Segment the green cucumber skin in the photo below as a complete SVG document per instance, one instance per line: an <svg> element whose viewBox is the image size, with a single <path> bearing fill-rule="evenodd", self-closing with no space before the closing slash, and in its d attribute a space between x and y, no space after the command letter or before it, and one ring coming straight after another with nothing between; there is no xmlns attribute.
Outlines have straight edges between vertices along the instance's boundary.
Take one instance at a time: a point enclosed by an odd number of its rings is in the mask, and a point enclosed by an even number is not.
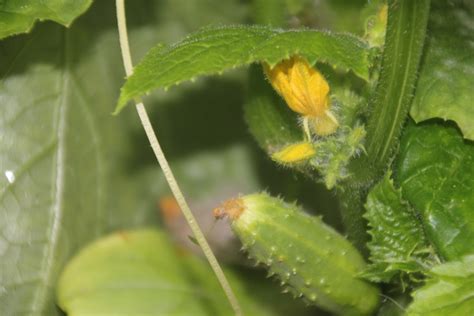
<svg viewBox="0 0 474 316"><path fill-rule="evenodd" d="M245 207L241 215L233 221L232 226L234 231L242 241L243 246L256 261L267 265L271 274L276 274L281 281L282 285L287 285L287 290L292 292L295 296L304 297L308 302L340 315L368 315L376 308L379 302L379 292L377 288L366 282L356 277L365 267L364 260L354 247L343 237L316 217L306 215L294 205L287 204L279 199L271 197L266 194L254 194L242 197Z"/></svg>

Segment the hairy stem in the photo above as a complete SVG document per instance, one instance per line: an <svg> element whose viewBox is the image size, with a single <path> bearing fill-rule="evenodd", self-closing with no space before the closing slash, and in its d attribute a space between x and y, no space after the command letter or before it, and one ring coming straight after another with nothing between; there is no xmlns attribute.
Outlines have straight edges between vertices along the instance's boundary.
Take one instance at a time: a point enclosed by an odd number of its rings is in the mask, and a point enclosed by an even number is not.
<svg viewBox="0 0 474 316"><path fill-rule="evenodd" d="M358 230L365 228L365 221L362 216L364 210L363 203L368 190L384 173L389 166L396 152L400 134L411 104L424 42L429 12L430 0L389 0L388 20L382 64L382 68L375 92L370 104L371 113L367 125L367 140L365 146L368 154L353 162L350 167L353 175L346 185L346 189L355 202L359 200L357 204L346 204L351 210L345 220L349 235L354 242L359 245L365 243L360 236L367 236Z"/></svg>
<svg viewBox="0 0 474 316"><path fill-rule="evenodd" d="M197 241L204 253L224 291L236 315L242 315L241 309L237 299L217 260L204 236L181 191L158 141L157 137L154 131L143 103L139 100L135 100L136 104L136 109L151 146L158 162L162 169L169 186L189 225ZM127 78L132 74L133 70L127 31L124 0L116 0L117 18L122 56Z"/></svg>
<svg viewBox="0 0 474 316"><path fill-rule="evenodd" d="M430 0L390 0L389 5L387 31L381 73L371 105L371 115L368 120L366 149L368 154L366 164L372 171L371 177L376 179L381 176L389 165L394 154L394 150L398 144L401 131L411 104L423 47L425 39Z"/></svg>
<svg viewBox="0 0 474 316"><path fill-rule="evenodd" d="M369 254L367 243L369 240L369 236L367 232L367 221L361 216L365 213L364 202L367 192L364 190L355 189L351 188L337 193L340 203L339 207L342 211L341 216L342 221L349 240L360 252L366 258Z"/></svg>

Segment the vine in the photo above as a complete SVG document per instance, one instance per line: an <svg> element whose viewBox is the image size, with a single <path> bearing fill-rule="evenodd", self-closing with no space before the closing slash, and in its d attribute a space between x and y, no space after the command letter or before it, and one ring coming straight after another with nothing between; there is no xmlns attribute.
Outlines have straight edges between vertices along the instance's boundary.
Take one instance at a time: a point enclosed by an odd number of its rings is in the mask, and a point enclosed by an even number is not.
<svg viewBox="0 0 474 316"><path fill-rule="evenodd" d="M212 268L230 303L236 315L242 315L241 309L238 301L223 271L218 262L187 203L181 190L175 178L157 138L143 103L140 99L135 99L136 109L143 127L158 162L163 171L164 175L171 190L187 221L195 237L205 256ZM133 73L133 69L126 25L126 15L125 11L124 0L116 0L117 19L121 51L125 70L128 78Z"/></svg>

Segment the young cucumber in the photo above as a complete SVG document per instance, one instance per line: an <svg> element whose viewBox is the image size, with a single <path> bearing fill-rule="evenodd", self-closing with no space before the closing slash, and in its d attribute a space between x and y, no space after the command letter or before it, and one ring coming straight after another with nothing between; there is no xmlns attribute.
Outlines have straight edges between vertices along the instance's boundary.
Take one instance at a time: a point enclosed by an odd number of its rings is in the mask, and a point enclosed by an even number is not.
<svg viewBox="0 0 474 316"><path fill-rule="evenodd" d="M305 214L297 206L285 203L281 200L262 193L249 195L225 201L221 207L215 209L214 214L218 219L226 216L230 219L233 230L242 242L244 248L257 263L262 263L266 265L272 275L276 274L279 278L286 291L292 292L295 296L301 297L310 303L340 315L368 315L377 307L379 300L379 290L369 283L358 278L358 274L364 269L365 263L358 251L343 237L316 217Z"/></svg>

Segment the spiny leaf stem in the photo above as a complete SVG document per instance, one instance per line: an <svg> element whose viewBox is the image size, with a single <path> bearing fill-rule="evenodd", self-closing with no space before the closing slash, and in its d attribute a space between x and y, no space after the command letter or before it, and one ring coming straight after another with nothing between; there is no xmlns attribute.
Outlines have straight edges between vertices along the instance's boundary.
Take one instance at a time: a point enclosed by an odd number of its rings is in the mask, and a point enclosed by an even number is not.
<svg viewBox="0 0 474 316"><path fill-rule="evenodd" d="M359 203L346 203L344 218L345 225L350 238L359 248L366 243L367 238L365 221L362 217L364 210L363 204L368 191L383 175L389 166L395 154L401 132L411 103L417 80L417 75L426 34L430 5L430 0L389 0L389 4L387 29L380 76L372 99L370 103L370 113L367 126L367 140L365 146L367 154L354 161L350 166L352 177L345 183L343 196L349 196Z"/></svg>
<svg viewBox="0 0 474 316"><path fill-rule="evenodd" d="M367 152L367 160L363 169L371 171L370 177L377 181L382 175L392 160L413 96L416 84L419 65L426 35L426 31L430 5L430 0L413 1L409 0L390 0L389 5L387 32L383 56L381 73L371 105L371 114L368 120L366 148Z"/></svg>

